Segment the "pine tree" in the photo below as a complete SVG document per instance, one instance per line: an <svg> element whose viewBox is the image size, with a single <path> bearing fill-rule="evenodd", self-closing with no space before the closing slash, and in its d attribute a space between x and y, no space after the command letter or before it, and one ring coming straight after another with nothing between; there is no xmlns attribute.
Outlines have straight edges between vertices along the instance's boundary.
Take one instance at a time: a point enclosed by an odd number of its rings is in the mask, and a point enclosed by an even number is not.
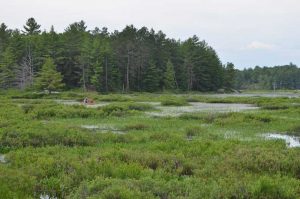
<svg viewBox="0 0 300 199"><path fill-rule="evenodd" d="M235 73L234 64L232 63L227 63L226 67L225 68L224 84L224 85L226 88L227 89L232 89L234 87Z"/></svg>
<svg viewBox="0 0 300 199"><path fill-rule="evenodd" d="M46 90L51 94L52 91L59 89L60 89L65 86L64 85L62 82L62 75L58 72L56 71L56 67L52 58L47 58L42 68L37 77L35 85L37 89L42 90Z"/></svg>
<svg viewBox="0 0 300 199"><path fill-rule="evenodd" d="M83 72L82 63L82 44L84 43L84 39L87 33L85 30L86 28L85 23L82 21L78 22L76 22L72 24L70 24L63 34L61 36L63 49L61 53L62 58L59 63L60 69L60 70L64 75L64 81L66 84L68 88L72 88L82 86L82 76Z"/></svg>
<svg viewBox="0 0 300 199"><path fill-rule="evenodd" d="M81 73L81 84L83 88L84 91L86 91L89 83L89 74L91 63L92 56L91 52L92 44L89 35L85 34L83 40L80 51L79 62L82 72Z"/></svg>
<svg viewBox="0 0 300 199"><path fill-rule="evenodd" d="M164 88L167 90L174 90L176 87L176 83L174 67L171 61L169 60L168 60L166 68L166 71L164 75Z"/></svg>
<svg viewBox="0 0 300 199"><path fill-rule="evenodd" d="M3 52L8 43L9 38L11 34L11 30L8 30L6 25L3 23L1 23L0 26L0 55Z"/></svg>
<svg viewBox="0 0 300 199"><path fill-rule="evenodd" d="M6 48L2 56L3 57L0 57L1 62L0 63L0 87L6 89L10 88L15 86L16 80L16 74L15 74L17 69L16 58L14 54L13 50L11 47L7 47L9 48Z"/></svg>
<svg viewBox="0 0 300 199"><path fill-rule="evenodd" d="M25 33L29 35L38 34L41 32L40 29L41 26L36 22L34 18L29 18L27 21L25 26L23 26L25 30L26 31L22 31Z"/></svg>
<svg viewBox="0 0 300 199"><path fill-rule="evenodd" d="M160 80L159 75L159 71L154 61L150 61L149 66L147 68L144 79L143 84L144 82L144 89L149 92L157 91L159 88L159 84Z"/></svg>
<svg viewBox="0 0 300 199"><path fill-rule="evenodd" d="M94 70L94 74L95 73L92 77L91 81L92 83L95 87L98 92L100 92L102 89L102 79L103 71L103 67L100 62L97 61L93 66Z"/></svg>

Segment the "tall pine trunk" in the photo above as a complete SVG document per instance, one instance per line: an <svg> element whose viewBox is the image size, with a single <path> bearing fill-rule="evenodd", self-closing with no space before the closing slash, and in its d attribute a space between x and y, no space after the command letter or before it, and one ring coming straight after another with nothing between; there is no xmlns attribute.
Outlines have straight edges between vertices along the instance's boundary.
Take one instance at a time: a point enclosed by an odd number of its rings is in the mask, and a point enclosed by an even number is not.
<svg viewBox="0 0 300 199"><path fill-rule="evenodd" d="M108 59L106 55L105 60L105 87L107 93L108 91Z"/></svg>
<svg viewBox="0 0 300 199"><path fill-rule="evenodd" d="M129 71L130 59L130 55L128 50L127 60L126 75L126 84L125 91L128 92L129 90L129 83L130 85L129 76Z"/></svg>

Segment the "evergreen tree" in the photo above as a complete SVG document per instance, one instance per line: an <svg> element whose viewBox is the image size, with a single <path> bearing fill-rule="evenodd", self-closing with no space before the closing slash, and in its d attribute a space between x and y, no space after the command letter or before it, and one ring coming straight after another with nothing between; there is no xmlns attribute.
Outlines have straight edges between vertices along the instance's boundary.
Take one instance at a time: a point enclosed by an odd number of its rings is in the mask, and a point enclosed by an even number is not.
<svg viewBox="0 0 300 199"><path fill-rule="evenodd" d="M92 83L95 87L98 92L100 92L102 89L102 83L103 67L100 62L96 62L93 66L94 70L94 75L92 77L91 81Z"/></svg>
<svg viewBox="0 0 300 199"><path fill-rule="evenodd" d="M62 59L60 60L59 67L60 71L64 74L64 81L69 89L70 88L78 87L82 86L82 82L83 70L83 61L85 62L87 59L84 58L86 54L84 53L82 48L84 41L87 36L86 27L84 21L80 21L69 25L61 36L63 44Z"/></svg>
<svg viewBox="0 0 300 199"><path fill-rule="evenodd" d="M224 85L226 89L232 89L234 86L235 77L235 73L234 64L232 63L227 63L225 69L224 81Z"/></svg>
<svg viewBox="0 0 300 199"><path fill-rule="evenodd" d="M159 88L159 84L160 80L159 75L159 71L154 61L150 61L150 62L146 70L146 71L143 83L144 83L144 90L149 92L153 92L158 90Z"/></svg>
<svg viewBox="0 0 300 199"><path fill-rule="evenodd" d="M24 33L29 35L38 34L41 32L40 29L41 26L36 22L34 18L29 18L27 21L25 26L22 27L26 30L22 32L24 32Z"/></svg>
<svg viewBox="0 0 300 199"><path fill-rule="evenodd" d="M82 71L81 74L81 84L83 88L84 91L86 91L88 86L90 82L90 76L89 78L90 72L91 62L92 56L91 51L92 45L90 35L86 34L85 34L83 39L80 51L81 51L79 58L79 63Z"/></svg>
<svg viewBox="0 0 300 199"><path fill-rule="evenodd" d="M1 62L0 63L0 87L6 89L11 88L16 86L16 72L17 70L16 57L15 57L13 49L11 47L7 47L9 48L6 48L2 56L3 57L0 57Z"/></svg>
<svg viewBox="0 0 300 199"><path fill-rule="evenodd" d="M6 25L3 23L1 23L0 28L0 54L2 53L8 44L9 39L11 35L11 30L8 30Z"/></svg>
<svg viewBox="0 0 300 199"><path fill-rule="evenodd" d="M0 58L9 57L7 53L9 51L13 54L14 64L17 68L16 73L12 70L5 70L3 63L1 71L7 71L5 77L14 76L14 82L4 84L8 87L16 87L15 83L20 83L18 88L25 88L33 84L35 75L40 72L46 57L52 57L58 71L63 75L63 80L67 88L74 88L83 87L87 89L95 89L102 92L118 91L122 90L129 91L154 91L162 89L171 90L175 89L202 91L213 91L223 87L232 87L232 82L228 82L235 74L229 78L225 76L230 72L223 68L220 60L215 50L204 41L200 41L198 37L194 36L182 42L167 38L163 32L159 31L149 30L145 27L138 29L133 26L126 26L122 31L108 32L107 28L96 28L92 31L87 30L85 22L81 21L70 24L63 33L56 33L52 25L50 32L44 31L40 34L40 25L31 17L24 27L24 35L17 30L8 30L5 24L0 24ZM286 75L278 75L279 70L272 71L258 68L253 70L257 76L263 72L263 76L258 77L251 75L251 81L256 86L267 87L276 82L282 87L296 88L299 84L297 69L290 68L280 71ZM13 68L11 64L5 64L8 68ZM240 75L239 81L243 80ZM158 73L165 71L162 75ZM2 81L4 76L2 72Z"/></svg>
<svg viewBox="0 0 300 199"><path fill-rule="evenodd" d="M46 90L51 94L52 91L63 88L64 86L64 84L62 82L62 75L58 72L56 71L56 67L52 58L47 58L43 66L36 79L35 86L38 90Z"/></svg>
<svg viewBox="0 0 300 199"><path fill-rule="evenodd" d="M169 60L168 60L166 68L166 71L164 75L164 88L167 90L174 90L176 87L176 83L174 67L171 61Z"/></svg>

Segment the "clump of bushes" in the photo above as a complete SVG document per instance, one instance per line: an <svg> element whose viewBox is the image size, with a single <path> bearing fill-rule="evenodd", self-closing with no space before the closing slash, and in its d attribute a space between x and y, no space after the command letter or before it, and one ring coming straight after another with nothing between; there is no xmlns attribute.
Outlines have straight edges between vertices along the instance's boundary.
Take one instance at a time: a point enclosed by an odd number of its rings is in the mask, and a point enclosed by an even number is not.
<svg viewBox="0 0 300 199"><path fill-rule="evenodd" d="M228 118L232 116L237 113L233 113L229 112L231 113L188 113L180 115L179 118L183 120L198 120L202 121L206 123L212 123L216 121L217 119L221 119Z"/></svg>
<svg viewBox="0 0 300 199"><path fill-rule="evenodd" d="M148 104L129 102L125 103L113 103L103 107L98 108L102 111L103 111L103 114L107 116L122 116L129 113L133 113L136 111L144 111L153 109L154 108L150 105Z"/></svg>
<svg viewBox="0 0 300 199"><path fill-rule="evenodd" d="M203 132L204 132L203 128L199 127L200 126L197 126L193 127L188 127L185 131L186 136L189 138L194 137L199 135Z"/></svg>
<svg viewBox="0 0 300 199"><path fill-rule="evenodd" d="M288 132L289 134L293 135L300 136L300 125L296 125L292 127Z"/></svg>
<svg viewBox="0 0 300 199"><path fill-rule="evenodd" d="M28 92L24 93L19 93L10 97L13 99L40 99L47 95L46 93L41 93L31 92Z"/></svg>
<svg viewBox="0 0 300 199"><path fill-rule="evenodd" d="M190 164L184 164L180 170L180 175L183 176L192 176L194 174L193 170L193 166Z"/></svg>
<svg viewBox="0 0 300 199"><path fill-rule="evenodd" d="M258 121L264 123L269 123L273 120L272 119L270 116L258 115L246 114L248 115L244 115L246 116L244 117L246 121L251 120Z"/></svg>
<svg viewBox="0 0 300 199"><path fill-rule="evenodd" d="M103 114L95 109L87 108L83 106L77 105L70 106L62 105L58 105L52 104L54 105L47 104L49 105L44 105L36 106L31 113L32 117L38 119L44 119L56 117L57 118L86 118L99 116L103 115Z"/></svg>
<svg viewBox="0 0 300 199"><path fill-rule="evenodd" d="M103 107L101 107L98 109L102 111L104 115L109 116L122 116L129 112L128 106L127 108L126 105L122 104L118 104L114 103L112 104L110 104Z"/></svg>
<svg viewBox="0 0 300 199"><path fill-rule="evenodd" d="M189 97L185 100L188 102L200 102L201 100L197 98L193 97Z"/></svg>
<svg viewBox="0 0 300 199"><path fill-rule="evenodd" d="M266 110L285 110L289 108L289 106L280 104L270 104L266 105L263 105L262 108Z"/></svg>
<svg viewBox="0 0 300 199"><path fill-rule="evenodd" d="M23 106L22 104L22 109L24 112L26 114L30 112L34 109L34 105L30 104L24 104Z"/></svg>
<svg viewBox="0 0 300 199"><path fill-rule="evenodd" d="M152 110L153 108L153 106L149 104L143 103L129 103L128 105L128 109L131 110L141 111L145 111Z"/></svg>
<svg viewBox="0 0 300 199"><path fill-rule="evenodd" d="M278 179L274 179L266 176L263 176L258 179L256 183L252 185L252 198L256 198L277 199L282 199L297 198L297 194L293 188L291 188L295 186L295 181L289 180L287 178L281 177L283 178L275 177ZM300 187L296 185L296 187L298 187L299 188Z"/></svg>
<svg viewBox="0 0 300 199"><path fill-rule="evenodd" d="M81 99L85 97L84 94L75 92L68 92L64 94L63 93L62 98L69 99Z"/></svg>
<svg viewBox="0 0 300 199"><path fill-rule="evenodd" d="M181 115L180 114L179 119L186 120L199 120L203 119L203 114L191 113L186 113Z"/></svg>
<svg viewBox="0 0 300 199"><path fill-rule="evenodd" d="M128 114L132 114L137 112L149 110L153 109L152 105L147 104L130 102L124 103L113 103L96 109L92 108L88 108L84 106L80 105L69 105L53 104L49 103L32 105L33 104L27 104L22 106L23 112L27 114L31 114L31 117L37 119L58 118L90 118L95 117L112 116L116 116L120 117Z"/></svg>
<svg viewBox="0 0 300 199"><path fill-rule="evenodd" d="M185 99L181 98L177 98L173 97L174 98L166 98L161 100L161 105L164 106L185 106L189 105L187 101Z"/></svg>
<svg viewBox="0 0 300 199"><path fill-rule="evenodd" d="M125 130L127 131L132 130L144 130L148 128L149 128L149 126L142 123L136 123L138 124L134 124L126 125L124 129Z"/></svg>
<svg viewBox="0 0 300 199"><path fill-rule="evenodd" d="M97 96L96 99L100 101L111 102L126 102L130 101L130 98L123 95L119 95L113 94L115 95L110 94L109 95L105 95Z"/></svg>
<svg viewBox="0 0 300 199"><path fill-rule="evenodd" d="M31 146L34 147L41 147L58 145L69 146L69 147L76 146L85 146L94 145L96 142L93 134L84 133L74 129L68 129L52 131L48 129L41 129L38 131L27 132L13 131L5 132L0 139L0 143L1 147L9 148L13 149L14 148L19 148Z"/></svg>

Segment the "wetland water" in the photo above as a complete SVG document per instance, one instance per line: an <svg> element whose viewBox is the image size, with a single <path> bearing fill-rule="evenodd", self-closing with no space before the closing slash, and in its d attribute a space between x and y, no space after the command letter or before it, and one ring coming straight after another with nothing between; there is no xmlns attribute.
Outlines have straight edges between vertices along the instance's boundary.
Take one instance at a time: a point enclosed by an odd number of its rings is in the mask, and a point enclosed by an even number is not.
<svg viewBox="0 0 300 199"><path fill-rule="evenodd" d="M0 154L0 163L4 163L3 164L7 162L5 158L5 155Z"/></svg>
<svg viewBox="0 0 300 199"><path fill-rule="evenodd" d="M255 110L260 108L249 104L238 104L218 103L209 103L191 102L189 106L161 106L160 103L153 103L149 102L149 104L151 104L161 112L147 112L147 114L154 116L178 116L185 113L207 112L236 112L250 110Z"/></svg>
<svg viewBox="0 0 300 199"><path fill-rule="evenodd" d="M106 126L94 125L81 125L81 128L87 129L92 131L103 132L101 133L106 133L110 132L116 134L125 134L125 132L121 130L114 128L110 126Z"/></svg>
<svg viewBox="0 0 300 199"><path fill-rule="evenodd" d="M268 93L239 93L221 94L205 94L202 96L213 97L221 98L232 97L265 97L272 98L283 97L294 98L298 98L300 97L300 93L299 92L295 93L289 92L272 92Z"/></svg>
<svg viewBox="0 0 300 199"><path fill-rule="evenodd" d="M69 105L83 105L87 107L88 108L96 108L108 105L109 104L111 103L107 102L103 102L92 104L86 104L86 105L79 101L73 100L56 100L54 101L60 104Z"/></svg>
<svg viewBox="0 0 300 199"><path fill-rule="evenodd" d="M267 139L280 139L285 141L287 146L287 147L292 148L296 147L300 147L300 138L295 136L291 136L283 134L269 133L271 134L266 134L263 136Z"/></svg>
<svg viewBox="0 0 300 199"><path fill-rule="evenodd" d="M260 108L250 104L245 104L217 103L208 103L194 102L190 102L189 105L185 106L162 106L160 102L135 102L138 103L143 103L152 105L152 106L158 110L159 111L153 111L145 112L149 115L154 116L178 116L185 113L207 112L236 112L250 110L255 110ZM83 105L81 102L80 102L73 100L54 100L58 103L64 104L67 105ZM99 102L101 103L96 103L92 105L84 105L85 106L89 108L95 108L105 106L111 104L110 102Z"/></svg>

